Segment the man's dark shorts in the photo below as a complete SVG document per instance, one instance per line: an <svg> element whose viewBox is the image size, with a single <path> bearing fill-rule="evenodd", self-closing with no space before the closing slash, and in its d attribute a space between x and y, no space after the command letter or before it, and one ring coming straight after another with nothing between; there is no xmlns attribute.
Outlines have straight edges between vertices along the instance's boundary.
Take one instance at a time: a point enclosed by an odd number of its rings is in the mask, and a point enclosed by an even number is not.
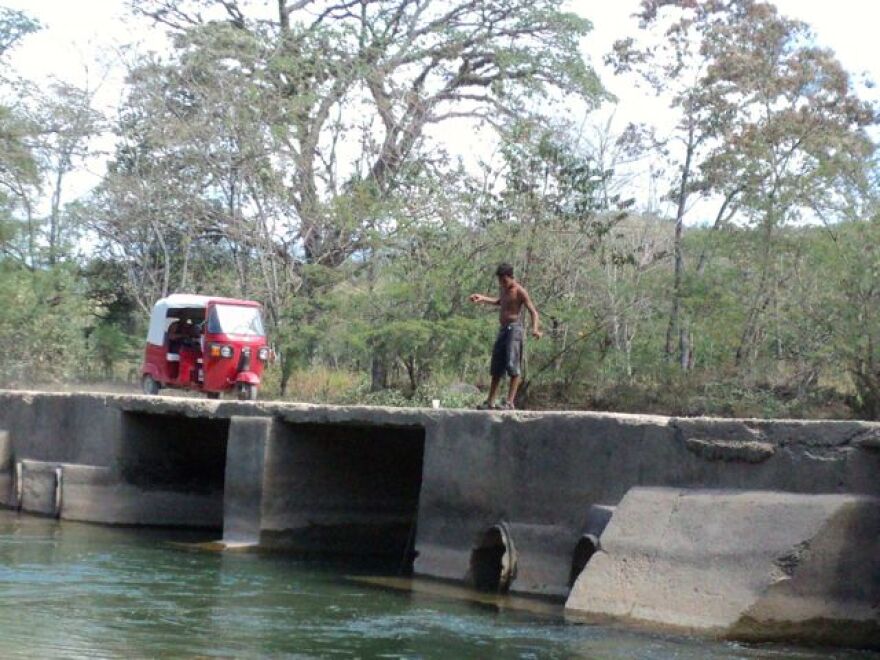
<svg viewBox="0 0 880 660"><path fill-rule="evenodd" d="M500 329L492 351L490 372L493 377L503 377L505 373L512 377L520 375L520 371L523 339L523 325L519 323L513 323L504 326Z"/></svg>

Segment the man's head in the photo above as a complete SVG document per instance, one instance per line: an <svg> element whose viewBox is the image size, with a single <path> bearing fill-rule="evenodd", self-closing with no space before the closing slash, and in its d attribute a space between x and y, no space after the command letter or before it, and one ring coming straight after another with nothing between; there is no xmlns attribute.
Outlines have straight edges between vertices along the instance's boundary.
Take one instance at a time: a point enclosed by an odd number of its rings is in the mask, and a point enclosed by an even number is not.
<svg viewBox="0 0 880 660"><path fill-rule="evenodd" d="M512 265L505 263L500 263L496 270L496 276L498 277L499 283L503 286L508 286L513 282L514 276L514 271Z"/></svg>

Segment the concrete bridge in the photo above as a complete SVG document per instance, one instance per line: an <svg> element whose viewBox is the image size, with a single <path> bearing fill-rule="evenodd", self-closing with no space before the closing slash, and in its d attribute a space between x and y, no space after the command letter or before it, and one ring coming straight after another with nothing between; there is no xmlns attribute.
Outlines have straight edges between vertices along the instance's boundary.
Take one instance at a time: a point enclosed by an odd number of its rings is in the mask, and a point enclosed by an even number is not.
<svg viewBox="0 0 880 660"><path fill-rule="evenodd" d="M565 599L571 618L608 617L744 639L787 639L880 648L880 425L860 422L726 420L590 413L490 412L319 406L271 402L252 403L157 397L0 391L0 504L39 514L105 524L190 526L214 529L228 546L247 546L299 555L367 559L397 571L473 584L478 588Z"/></svg>

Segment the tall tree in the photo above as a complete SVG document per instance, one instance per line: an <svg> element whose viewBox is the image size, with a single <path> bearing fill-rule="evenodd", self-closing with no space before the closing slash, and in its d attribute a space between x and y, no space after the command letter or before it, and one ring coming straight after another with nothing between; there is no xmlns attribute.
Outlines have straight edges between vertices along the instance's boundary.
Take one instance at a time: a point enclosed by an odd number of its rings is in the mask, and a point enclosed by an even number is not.
<svg viewBox="0 0 880 660"><path fill-rule="evenodd" d="M22 12L0 7L0 86L4 91L4 101L0 103L0 250L4 256L11 257L22 263L33 265L35 259L37 220L33 203L39 184L38 167L29 141L35 128L22 113L20 106L20 94L16 80L9 77L7 65L8 54L25 36L38 30L39 24ZM22 241L20 227L24 219L24 241Z"/></svg>
<svg viewBox="0 0 880 660"><path fill-rule="evenodd" d="M636 47L631 39L617 43L614 56L620 70L638 69L658 92L672 93L672 104L681 110L679 129L684 146L676 188L675 269L666 353L672 353L674 330L678 326L680 365L690 365L688 336L680 320L685 279L682 231L689 196L696 191L721 199L714 224L717 228L737 214L762 228L755 287L735 354L736 364L742 363L750 352L763 318L774 302L774 240L776 228L801 216L822 184L864 158L870 143L861 129L875 120L871 107L857 98L847 74L830 51L816 47L807 24L780 16L773 4L751 0L644 0L640 17L643 28L663 28L661 45ZM696 275L705 268L705 252L697 260ZM655 69L658 54L666 64Z"/></svg>
<svg viewBox="0 0 880 660"><path fill-rule="evenodd" d="M307 261L335 266L363 245L365 225L344 223L334 216L332 200L343 192L339 185L355 186L381 198L394 190L396 176L416 156L427 127L459 117L501 122L525 110L530 100L556 89L595 100L602 88L579 52L579 40L589 29L589 22L560 10L561 0L459 0L449 3L432 0L389 0L339 3L320 0L279 4L276 19L268 23L250 15L254 7L234 2L173 3L160 0L134 2L137 10L185 35L206 26L208 19L197 9L223 11L227 24L253 37L253 59L238 64L252 73L263 94L272 89L281 99L282 112L269 123L287 174L288 194L297 216L299 238ZM349 154L347 168L336 151L341 143L362 153ZM218 42L213 40L203 43L206 50Z"/></svg>
<svg viewBox="0 0 880 660"><path fill-rule="evenodd" d="M602 96L602 87L579 51L579 40L591 28L589 22L561 9L562 0L455 0L389 0L358 2L279 2L274 17L265 14L257 3L211 0L180 2L144 0L131 3L136 11L167 27L174 35L175 55L167 62L146 62L132 74L132 101L151 110L139 113L151 126L145 146L167 145L167 155L184 161L202 190L201 197L214 203L211 225L227 242L243 291L254 291L267 299L279 325L294 293L320 297L324 285L338 280L319 271L341 269L354 254L362 262L376 251L380 237L396 229L389 213L412 173L436 160L436 144L427 138L431 127L446 123L472 129L474 121L502 126L516 117L534 113L546 96L576 94L592 103ZM255 259L260 287L253 289L254 274L246 271Z"/></svg>
<svg viewBox="0 0 880 660"><path fill-rule="evenodd" d="M43 189L49 192L48 216L44 233L46 246L46 263L53 267L61 258L75 238L72 234L71 218L65 212L65 186L69 174L84 164L89 154L89 146L92 139L102 130L103 118L93 107L94 90L60 82L56 82L45 92L35 92L28 102L30 123L38 129L31 139L33 151L44 183Z"/></svg>
<svg viewBox="0 0 880 660"><path fill-rule="evenodd" d="M705 47L713 63L704 83L712 92L708 104L712 112L730 114L723 141L703 167L709 183L716 190L728 190L733 184L742 189L741 212L760 229L761 245L756 259L757 283L744 321L735 356L738 365L747 359L762 323L772 323L774 336L779 336L778 316L772 313L778 304L778 281L775 242L778 228L804 217L824 190L843 173L862 166L873 147L863 129L877 120L873 108L855 94L850 78L832 52L815 46L813 36L807 24L780 16L773 5L756 2L734 2L726 14L707 25ZM782 349L777 341L775 351L778 356Z"/></svg>
<svg viewBox="0 0 880 660"><path fill-rule="evenodd" d="M699 171L713 140L721 131L727 114L714 115L706 106L707 98L704 81L711 64L710 56L702 49L701 21L705 21L711 12L712 2L678 2L658 0L643 0L637 16L642 33L639 38L629 37L616 41L606 60L618 74L635 74L635 83L646 87L656 97L666 100L675 114L675 123L670 135L657 135L652 131L638 130L640 134L671 167L674 172L667 197L674 205L673 255L674 271L664 350L667 360L672 361L677 352L679 366L686 371L692 364L691 339L687 321L682 318L685 287L684 222L693 196L706 190L699 180ZM728 217L727 207L736 195L735 189L725 199L716 221L719 226Z"/></svg>

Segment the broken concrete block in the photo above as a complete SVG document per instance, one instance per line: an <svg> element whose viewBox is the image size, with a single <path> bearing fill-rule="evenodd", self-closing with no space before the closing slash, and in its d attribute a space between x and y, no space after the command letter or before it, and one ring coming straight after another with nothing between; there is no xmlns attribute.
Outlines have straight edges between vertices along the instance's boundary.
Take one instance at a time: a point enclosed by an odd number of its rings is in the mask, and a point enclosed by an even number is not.
<svg viewBox="0 0 880 660"><path fill-rule="evenodd" d="M58 516L60 509L60 499L58 490L60 486L60 464L31 460L22 460L21 465L21 509L26 512L52 516Z"/></svg>
<svg viewBox="0 0 880 660"><path fill-rule="evenodd" d="M106 511L116 509L119 504L119 495L116 489L117 479L112 470L106 467L75 464L66 464L62 466L61 505L60 516L65 519L103 522L106 518ZM117 522L116 518L110 517L110 522Z"/></svg>
<svg viewBox="0 0 880 660"><path fill-rule="evenodd" d="M684 490L664 488L633 488L626 494L601 538L601 546L578 578L565 605L569 616L610 617L749 640L775 640L880 647L880 499L846 494L811 495L763 491Z"/></svg>

